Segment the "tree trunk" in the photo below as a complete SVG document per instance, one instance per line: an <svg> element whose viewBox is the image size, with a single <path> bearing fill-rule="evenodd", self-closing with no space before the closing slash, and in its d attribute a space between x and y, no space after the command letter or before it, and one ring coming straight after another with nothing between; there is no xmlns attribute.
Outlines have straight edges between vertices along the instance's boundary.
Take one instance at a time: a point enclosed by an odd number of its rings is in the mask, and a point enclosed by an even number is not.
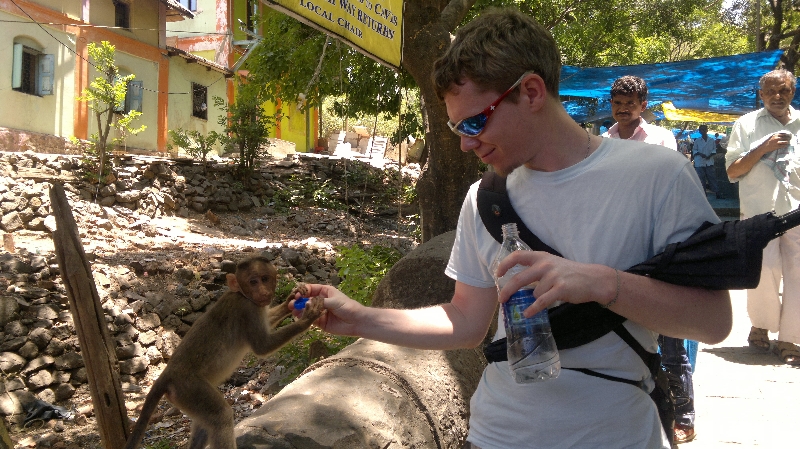
<svg viewBox="0 0 800 449"><path fill-rule="evenodd" d="M412 76L419 86L426 108L429 127L426 134L425 141L428 158L417 184L417 192L419 197L422 229L422 242L426 241L437 235L455 229L463 200L470 185L479 178L477 157L472 153L460 152L460 138L451 132L447 126L448 117L444 102L437 98L431 79L434 61L441 56L450 43L450 32L453 26L442 20L441 12L447 3L416 0L406 2L404 14L404 51L403 66ZM450 7L466 13L475 1L452 0Z"/></svg>

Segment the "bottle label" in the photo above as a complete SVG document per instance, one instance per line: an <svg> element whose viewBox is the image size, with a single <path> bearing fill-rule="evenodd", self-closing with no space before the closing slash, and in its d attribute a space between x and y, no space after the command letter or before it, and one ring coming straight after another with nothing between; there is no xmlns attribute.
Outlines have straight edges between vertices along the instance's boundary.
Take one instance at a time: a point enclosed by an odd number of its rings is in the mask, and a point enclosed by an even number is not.
<svg viewBox="0 0 800 449"><path fill-rule="evenodd" d="M520 290L513 294L504 305L504 310L507 322L507 324L516 325L521 324L528 319L523 314L524 310L534 303L536 299L532 290L524 289L526 290Z"/></svg>

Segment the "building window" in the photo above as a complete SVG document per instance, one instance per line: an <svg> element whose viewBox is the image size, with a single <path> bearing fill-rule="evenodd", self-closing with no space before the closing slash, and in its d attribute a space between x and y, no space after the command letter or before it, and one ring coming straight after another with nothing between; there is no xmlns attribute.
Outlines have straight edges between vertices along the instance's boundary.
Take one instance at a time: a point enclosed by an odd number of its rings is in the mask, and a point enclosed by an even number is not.
<svg viewBox="0 0 800 449"><path fill-rule="evenodd" d="M128 82L125 99L125 112L135 111L142 112L143 85L143 81L134 80Z"/></svg>
<svg viewBox="0 0 800 449"><path fill-rule="evenodd" d="M122 1L114 1L115 11L115 26L118 27L128 29L130 28L130 4Z"/></svg>
<svg viewBox="0 0 800 449"><path fill-rule="evenodd" d="M44 54L37 50L16 42L13 47L12 82L12 88L17 91L33 95L51 95L53 92L53 79L55 64L53 55Z"/></svg>
<svg viewBox="0 0 800 449"><path fill-rule="evenodd" d="M137 80L132 80L127 83L126 92L124 102L116 107L115 108L114 113L125 114L131 111L135 111L142 112L143 86L143 81Z"/></svg>
<svg viewBox="0 0 800 449"><path fill-rule="evenodd" d="M192 83L192 116L206 120L207 120L207 87L196 83Z"/></svg>
<svg viewBox="0 0 800 449"><path fill-rule="evenodd" d="M190 11L197 11L197 1L195 0L180 0L180 3L182 6Z"/></svg>

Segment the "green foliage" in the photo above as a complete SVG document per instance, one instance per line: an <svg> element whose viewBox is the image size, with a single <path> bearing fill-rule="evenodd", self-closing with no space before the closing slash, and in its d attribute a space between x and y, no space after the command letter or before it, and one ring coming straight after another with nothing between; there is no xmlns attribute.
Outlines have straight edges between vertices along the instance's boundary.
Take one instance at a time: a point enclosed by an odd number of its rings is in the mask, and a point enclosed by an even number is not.
<svg viewBox="0 0 800 449"><path fill-rule="evenodd" d="M398 73L376 62L337 40L327 38L324 34L277 11L264 10L260 19L264 32L264 38L245 64L249 72L250 84L259 88L267 99L294 102L301 95L306 99L305 108L322 107L323 125L321 131L325 137L331 131L348 128L353 125L365 126L371 131L378 116L378 134L392 137L394 144L409 135L419 137L423 135L421 109L414 81L404 70ZM412 91L404 102L400 93L406 92L406 87ZM398 125L398 113L403 115Z"/></svg>
<svg viewBox="0 0 800 449"><path fill-rule="evenodd" d="M89 177L93 180L100 180L109 169L106 165L108 161L107 154L108 139L112 128L117 129L121 136L113 139L111 143L115 145L123 142L128 135L134 135L146 130L145 124L137 128L132 127L133 122L141 116L141 112L135 111L124 112L125 99L128 83L134 79L136 75L121 76L115 61L115 47L106 40L99 43L88 43L88 52L93 65L101 75L95 78L76 100L88 103L89 108L94 111L98 131L90 136L90 144L84 148L85 154L99 159L93 171L96 175Z"/></svg>
<svg viewBox="0 0 800 449"><path fill-rule="evenodd" d="M397 249L381 246L374 246L366 250L357 245L337 247L339 254L336 263L341 281L338 287L341 291L353 299L365 305L370 305L374 293L380 281L394 264L403 256Z"/></svg>
<svg viewBox="0 0 800 449"><path fill-rule="evenodd" d="M219 135L220 142L230 151L238 152L237 163L237 176L243 181L249 179L256 167L256 160L268 155L269 135L271 129L275 126L276 118L264 112L263 104L268 100L263 91L251 85L239 84L234 104L227 104L221 97L214 97L215 106L223 110L224 114L220 116L218 123L224 127L225 133Z"/></svg>
<svg viewBox="0 0 800 449"><path fill-rule="evenodd" d="M205 166L208 153L211 152L216 144L222 137L219 133L212 131L204 136L199 131L191 130L178 129L168 131L171 141L168 145L168 151L172 151L176 147L182 149L194 159L200 159Z"/></svg>
<svg viewBox="0 0 800 449"><path fill-rule="evenodd" d="M147 449L177 449L178 447L170 442L170 441L166 439L162 439L149 444L143 446Z"/></svg>
<svg viewBox="0 0 800 449"><path fill-rule="evenodd" d="M336 354L347 346L356 341L357 337L351 337L328 334L316 327L311 328L289 344L281 348L277 355L277 364L284 366L287 370L288 376L285 382L288 383L295 379L301 372L317 360L309 358L310 348L313 343L317 341L322 342L331 354Z"/></svg>
<svg viewBox="0 0 800 449"><path fill-rule="evenodd" d="M277 191L273 197L275 211L284 212L294 207L317 207L335 210L343 210L347 207L343 202L336 198L339 193L331 181L327 180L320 182L295 175L292 175L284 188Z"/></svg>

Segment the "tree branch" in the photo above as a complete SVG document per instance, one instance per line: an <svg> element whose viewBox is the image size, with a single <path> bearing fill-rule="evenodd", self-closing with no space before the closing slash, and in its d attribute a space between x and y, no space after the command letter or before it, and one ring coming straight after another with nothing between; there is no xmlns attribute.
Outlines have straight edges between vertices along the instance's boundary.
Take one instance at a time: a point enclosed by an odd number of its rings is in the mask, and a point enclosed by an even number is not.
<svg viewBox="0 0 800 449"><path fill-rule="evenodd" d="M443 10L442 9L440 22L445 29L452 33L455 29L463 20L473 5L475 4L477 0L451 0Z"/></svg>

